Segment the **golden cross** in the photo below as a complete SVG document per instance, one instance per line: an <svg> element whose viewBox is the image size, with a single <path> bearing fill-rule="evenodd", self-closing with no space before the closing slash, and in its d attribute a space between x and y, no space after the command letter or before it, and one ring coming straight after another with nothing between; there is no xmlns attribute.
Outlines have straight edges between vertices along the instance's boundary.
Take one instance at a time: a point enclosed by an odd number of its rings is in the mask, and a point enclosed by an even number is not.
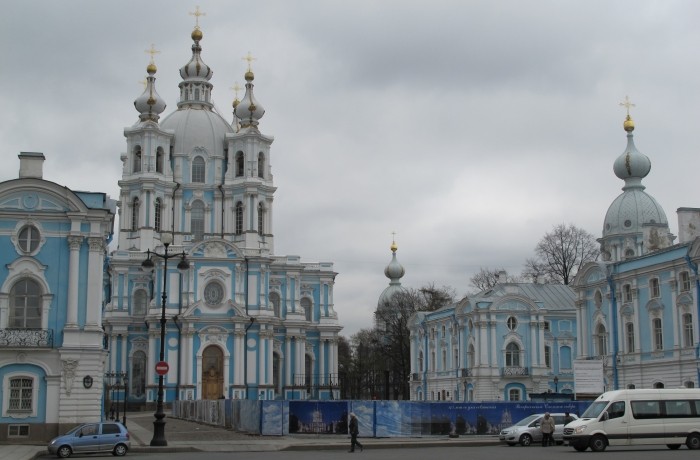
<svg viewBox="0 0 700 460"><path fill-rule="evenodd" d="M634 104L630 101L628 96L625 96L625 100L623 102L619 103L619 105L625 107L627 112L627 116L629 117L629 111L630 107L636 107L636 104Z"/></svg>
<svg viewBox="0 0 700 460"><path fill-rule="evenodd" d="M249 50L247 55L244 57L242 59L248 62L248 72L251 72L251 65L252 61L257 60L255 57L254 59Z"/></svg>
<svg viewBox="0 0 700 460"><path fill-rule="evenodd" d="M154 64L154 57L155 55L160 53L160 51L156 50L154 44L152 44L150 49L145 51L148 55L149 53L151 57L150 62L152 64Z"/></svg>
<svg viewBox="0 0 700 460"><path fill-rule="evenodd" d="M199 10L199 6L196 6L195 12L190 12L189 15L192 15L196 17L196 22L195 29L199 29L199 25L198 21L200 16L204 16L207 14Z"/></svg>
<svg viewBox="0 0 700 460"><path fill-rule="evenodd" d="M392 242L395 242L395 238L396 232L394 231L390 234L392 234Z"/></svg>
<svg viewBox="0 0 700 460"><path fill-rule="evenodd" d="M229 89L233 90L235 93L235 98L237 101L239 91L241 91L242 87L240 86L238 82L235 82L234 86Z"/></svg>

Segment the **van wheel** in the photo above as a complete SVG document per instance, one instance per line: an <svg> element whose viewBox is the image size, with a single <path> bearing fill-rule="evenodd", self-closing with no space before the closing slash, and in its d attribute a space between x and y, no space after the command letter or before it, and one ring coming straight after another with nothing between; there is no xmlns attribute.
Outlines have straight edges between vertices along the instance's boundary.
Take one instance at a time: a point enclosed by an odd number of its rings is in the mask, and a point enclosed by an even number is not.
<svg viewBox="0 0 700 460"><path fill-rule="evenodd" d="M592 451L597 452L601 452L605 450L607 446L607 441L605 437L601 435L596 435L591 438L590 443L590 447Z"/></svg>
<svg viewBox="0 0 700 460"><path fill-rule="evenodd" d="M692 450L700 449L700 434L696 433L693 433L687 437L686 444L689 449L694 449Z"/></svg>
<svg viewBox="0 0 700 460"><path fill-rule="evenodd" d="M577 445L573 445L573 446L576 451L583 452L588 448L588 446L582 445L575 444Z"/></svg>
<svg viewBox="0 0 700 460"><path fill-rule="evenodd" d="M523 434L520 438L520 444L523 446L530 446L532 442L532 437L528 434Z"/></svg>
<svg viewBox="0 0 700 460"><path fill-rule="evenodd" d="M667 447L672 450L676 450L680 448L682 446L679 444L667 444Z"/></svg>

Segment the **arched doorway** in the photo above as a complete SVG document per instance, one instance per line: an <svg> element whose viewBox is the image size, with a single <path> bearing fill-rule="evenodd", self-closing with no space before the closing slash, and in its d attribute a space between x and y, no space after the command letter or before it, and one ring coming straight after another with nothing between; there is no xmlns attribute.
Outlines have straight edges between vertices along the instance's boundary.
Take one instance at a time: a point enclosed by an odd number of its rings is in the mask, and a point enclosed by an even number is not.
<svg viewBox="0 0 700 460"><path fill-rule="evenodd" d="M223 380L223 352L219 347L211 345L203 350L202 361L202 399L219 399L224 395Z"/></svg>

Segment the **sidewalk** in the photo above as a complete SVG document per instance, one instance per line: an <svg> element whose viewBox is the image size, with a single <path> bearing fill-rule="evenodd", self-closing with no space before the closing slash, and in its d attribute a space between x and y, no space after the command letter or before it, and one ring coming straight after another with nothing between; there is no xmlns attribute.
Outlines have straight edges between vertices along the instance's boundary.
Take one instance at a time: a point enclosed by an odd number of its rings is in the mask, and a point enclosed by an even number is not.
<svg viewBox="0 0 700 460"><path fill-rule="evenodd" d="M293 450L334 450L347 449L349 445L349 437L345 435L312 435L262 436L248 435L217 427L166 417L165 435L168 445L164 447L151 447L150 442L153 435L153 414L149 412L127 413L127 427L131 436L131 452L196 452L201 451L224 452L255 452ZM403 438L360 438L366 449L376 449L406 447L482 446L500 444L496 436L463 436L459 438L441 437ZM45 446L27 445L0 445L0 460L30 460L47 453Z"/></svg>

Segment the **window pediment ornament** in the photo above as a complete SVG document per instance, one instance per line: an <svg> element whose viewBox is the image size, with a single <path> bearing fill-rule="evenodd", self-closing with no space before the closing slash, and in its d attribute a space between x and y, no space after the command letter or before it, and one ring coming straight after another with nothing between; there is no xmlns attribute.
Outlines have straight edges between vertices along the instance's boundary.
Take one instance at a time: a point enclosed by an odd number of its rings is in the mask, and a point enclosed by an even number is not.
<svg viewBox="0 0 700 460"><path fill-rule="evenodd" d="M66 394L69 396L71 395L72 388L77 368L80 360L66 359L61 361L63 372L64 381Z"/></svg>
<svg viewBox="0 0 700 460"><path fill-rule="evenodd" d="M625 304L620 311L621 315L626 318L631 318L634 314L634 308L629 304Z"/></svg>
<svg viewBox="0 0 700 460"><path fill-rule="evenodd" d="M657 299L652 299L647 303L646 307L649 313L660 312L664 310L664 305Z"/></svg>
<svg viewBox="0 0 700 460"><path fill-rule="evenodd" d="M682 306L688 306L693 304L693 300L691 295L688 293L684 293L679 296L678 297L676 301L677 306L681 307Z"/></svg>

